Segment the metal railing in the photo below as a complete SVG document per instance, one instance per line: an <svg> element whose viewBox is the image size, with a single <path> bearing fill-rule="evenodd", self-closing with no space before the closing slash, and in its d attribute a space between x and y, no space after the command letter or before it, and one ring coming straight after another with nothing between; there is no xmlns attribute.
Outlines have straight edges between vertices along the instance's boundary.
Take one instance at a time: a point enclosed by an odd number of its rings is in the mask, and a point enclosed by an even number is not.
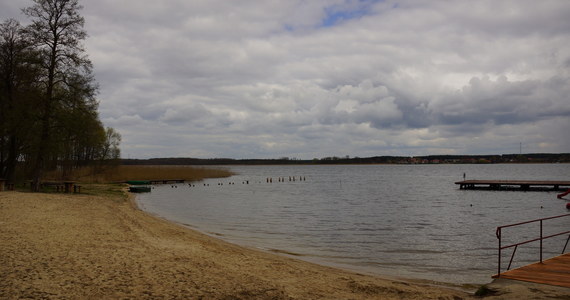
<svg viewBox="0 0 570 300"><path fill-rule="evenodd" d="M511 265L518 246L521 245L533 242L540 241L540 261L542 264L543 258L543 240L554 237L566 234L569 234L563 249L562 252L563 255L570 239L570 231L566 231L546 236L543 236L543 221L550 220L565 217L570 217L570 213L562 215L544 218L513 224L501 226L497 227L496 231L496 235L498 239L498 271L496 277L499 277L501 273L501 253L503 249L511 248L514 247L507 270L510 270ZM518 243L513 244L505 246L502 246L502 229L504 228L517 226L525 224L533 223L538 221L540 225L540 237Z"/></svg>

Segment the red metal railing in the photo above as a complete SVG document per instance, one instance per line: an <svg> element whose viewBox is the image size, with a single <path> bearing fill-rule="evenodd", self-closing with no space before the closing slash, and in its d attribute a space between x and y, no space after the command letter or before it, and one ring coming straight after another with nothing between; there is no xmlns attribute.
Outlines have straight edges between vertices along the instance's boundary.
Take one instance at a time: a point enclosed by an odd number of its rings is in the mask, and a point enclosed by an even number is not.
<svg viewBox="0 0 570 300"><path fill-rule="evenodd" d="M570 214L566 214L557 216L539 219L507 225L497 227L496 231L496 235L498 239L499 244L498 249L498 271L496 277L499 277L501 273L501 253L503 249L515 247L512 254L507 270L510 270L511 265L518 246L521 245L533 242L540 241L540 261L542 264L543 258L543 240L554 237L570 233L570 231L566 231L546 236L543 236L543 221L565 217L570 217ZM517 226L525 224L533 223L536 222L540 222L540 237L522 242L504 246L501 245L502 239L502 229L504 228ZM563 255L570 239L570 235L569 235L562 252Z"/></svg>

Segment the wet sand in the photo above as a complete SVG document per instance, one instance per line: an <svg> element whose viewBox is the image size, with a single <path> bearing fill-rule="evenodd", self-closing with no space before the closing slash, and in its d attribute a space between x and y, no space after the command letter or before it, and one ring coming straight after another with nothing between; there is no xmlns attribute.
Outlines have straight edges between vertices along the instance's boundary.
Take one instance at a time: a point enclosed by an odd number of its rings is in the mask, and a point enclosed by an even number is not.
<svg viewBox="0 0 570 300"><path fill-rule="evenodd" d="M461 299L472 298L469 294L456 290L364 275L314 264L231 244L152 216L136 208L132 201L117 195L96 196L92 195L37 194L14 192L0 192L0 299L38 298L47 299L429 299ZM510 299L507 294L502 293L501 298Z"/></svg>

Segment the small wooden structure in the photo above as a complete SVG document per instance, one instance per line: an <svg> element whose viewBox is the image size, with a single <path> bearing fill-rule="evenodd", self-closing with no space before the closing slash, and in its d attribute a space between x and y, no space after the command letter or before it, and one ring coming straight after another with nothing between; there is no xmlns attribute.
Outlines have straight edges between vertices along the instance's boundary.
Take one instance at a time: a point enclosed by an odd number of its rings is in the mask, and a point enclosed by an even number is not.
<svg viewBox="0 0 570 300"><path fill-rule="evenodd" d="M570 230L568 230L552 234L544 235L544 223L556 219L566 218L566 220L570 219L570 214L565 214L556 216L538 219L512 224L497 227L496 234L498 241L498 257L497 274L491 277L509 279L561 286L570 288L570 253L564 254L570 240ZM502 245L503 229L528 224L534 224L539 228L540 235L536 238L507 245ZM516 269L510 270L510 267L514 258L518 247L535 242L539 242L539 262ZM560 236L565 236L569 235L562 249L561 255L550 259L543 259L543 240ZM502 250L513 248L513 250L506 272L501 272L502 268L501 264Z"/></svg>
<svg viewBox="0 0 570 300"><path fill-rule="evenodd" d="M151 180L131 180L123 182L126 183L130 185L129 187L129 191L134 193L138 193L151 192L151 188L149 185L157 184L178 183L183 183L186 181L183 179L155 179Z"/></svg>
<svg viewBox="0 0 570 300"><path fill-rule="evenodd" d="M556 191L565 190L570 188L570 181L541 181L519 180L465 180L463 181L455 182L455 184L459 185L461 189L472 189L493 190L517 190L528 191L533 190Z"/></svg>
<svg viewBox="0 0 570 300"><path fill-rule="evenodd" d="M547 260L504 272L498 276L496 275L492 277L496 278L500 278L531 282L565 287L570 288L570 252Z"/></svg>
<svg viewBox="0 0 570 300"><path fill-rule="evenodd" d="M2 178L0 178L0 191L4 191L5 187L6 180Z"/></svg>
<svg viewBox="0 0 570 300"><path fill-rule="evenodd" d="M183 183L186 181L183 179L162 179L160 180L150 180L150 183L153 184L158 184L179 183Z"/></svg>
<svg viewBox="0 0 570 300"><path fill-rule="evenodd" d="M81 186L77 185L75 181L44 181L39 183L42 188L50 186L55 187L56 192L73 193L80 193L81 189ZM30 182L30 186L33 189L32 181L28 181Z"/></svg>
<svg viewBox="0 0 570 300"><path fill-rule="evenodd" d="M70 192L75 191L75 182L73 181L64 181L64 192L67 193L72 193Z"/></svg>
<svg viewBox="0 0 570 300"><path fill-rule="evenodd" d="M156 179L152 180L131 180L123 182L132 185L140 185L159 184L178 183L183 183L186 181L183 179Z"/></svg>

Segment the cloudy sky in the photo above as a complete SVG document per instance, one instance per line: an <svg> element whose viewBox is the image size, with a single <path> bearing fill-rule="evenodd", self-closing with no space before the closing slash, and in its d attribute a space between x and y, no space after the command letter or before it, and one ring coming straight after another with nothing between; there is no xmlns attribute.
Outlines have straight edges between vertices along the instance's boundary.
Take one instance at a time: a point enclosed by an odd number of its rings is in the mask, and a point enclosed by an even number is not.
<svg viewBox="0 0 570 300"><path fill-rule="evenodd" d="M99 84L100 116L105 125L117 129L122 135L122 154L125 158L180 157L278 158L289 157L308 159L330 156L350 156L456 154L503 154L523 152L570 152L570 0L459 1L257 0L80 0L89 38L84 42ZM18 9L31 5L29 0L1 0L0 18L14 17L26 22Z"/></svg>

